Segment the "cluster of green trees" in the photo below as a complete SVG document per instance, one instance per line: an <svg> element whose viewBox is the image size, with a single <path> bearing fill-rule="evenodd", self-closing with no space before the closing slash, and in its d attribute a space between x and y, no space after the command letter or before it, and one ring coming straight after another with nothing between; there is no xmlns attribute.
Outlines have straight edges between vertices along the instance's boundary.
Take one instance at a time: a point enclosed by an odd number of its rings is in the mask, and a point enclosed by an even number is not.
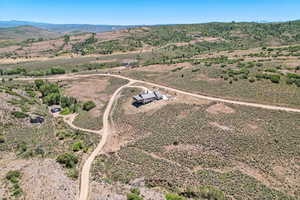
<svg viewBox="0 0 300 200"><path fill-rule="evenodd" d="M189 59L194 56L197 55L211 52L216 51L231 50L235 48L233 43L223 42L210 42L202 41L204 42L199 42L192 45L178 46L174 45L170 45L166 47L162 48L151 53L151 55L146 55L140 59L142 61L144 66L155 64L171 64L175 62L177 61L175 60ZM195 62L197 62L196 59Z"/></svg>
<svg viewBox="0 0 300 200"><path fill-rule="evenodd" d="M159 26L155 27L151 27L151 29L144 30L144 34L139 35L135 33L135 38L136 38L141 41L152 46L160 46L165 45L171 43L188 42L192 40L193 38L187 34L186 30L182 29L179 29L167 26Z"/></svg>
<svg viewBox="0 0 300 200"><path fill-rule="evenodd" d="M271 80L272 83L279 83L281 78L281 76L277 74L269 74L263 73L259 73L255 75L256 79L259 80L263 79L267 79Z"/></svg>
<svg viewBox="0 0 300 200"><path fill-rule="evenodd" d="M47 104L48 106L55 105L62 105L60 106L69 112L67 113L73 113L78 111L78 109L79 105L77 99L73 97L63 96L57 83L53 83L47 82L43 80L35 80L35 86L38 91L42 94L43 103Z"/></svg>
<svg viewBox="0 0 300 200"><path fill-rule="evenodd" d="M0 75L16 75L33 76L40 76L51 75L64 74L66 73L65 69L58 67L53 67L46 71L47 72L39 71L30 71L28 72L25 68L19 67L15 69L3 70L5 69L0 69Z"/></svg>
<svg viewBox="0 0 300 200"><path fill-rule="evenodd" d="M291 73L288 73L287 76L288 80L287 78L287 84L294 84L298 87L300 87L300 75Z"/></svg>
<svg viewBox="0 0 300 200"><path fill-rule="evenodd" d="M21 68L17 67L19 68L13 69L8 70L0 69L0 75L13 75L22 74L26 74L26 69L22 68Z"/></svg>
<svg viewBox="0 0 300 200"><path fill-rule="evenodd" d="M105 41L97 44L96 49L97 49L96 52L102 54L111 54L115 52L120 52L133 51L137 49L138 48L142 47L142 45L141 41L137 39L132 37L129 37L122 40L115 40Z"/></svg>
<svg viewBox="0 0 300 200"><path fill-rule="evenodd" d="M96 48L92 45L98 41L96 37L95 39L95 33L92 33L92 36L85 40L85 41L77 43L72 46L72 50L73 52L78 54L85 55L89 54L94 53L95 49Z"/></svg>
<svg viewBox="0 0 300 200"><path fill-rule="evenodd" d="M78 163L78 157L73 153L66 153L59 155L56 159L56 161L62 165L67 168L75 168L77 163Z"/></svg>

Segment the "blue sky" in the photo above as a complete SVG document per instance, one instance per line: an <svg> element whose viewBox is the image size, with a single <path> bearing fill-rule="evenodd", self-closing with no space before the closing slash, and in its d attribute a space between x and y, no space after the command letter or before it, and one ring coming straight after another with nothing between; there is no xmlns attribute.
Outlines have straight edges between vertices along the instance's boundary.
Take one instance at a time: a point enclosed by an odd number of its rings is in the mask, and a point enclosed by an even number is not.
<svg viewBox="0 0 300 200"><path fill-rule="evenodd" d="M79 0L0 0L0 20L23 20L40 22L61 23L114 24L165 24L188 23L198 23L216 21L283 21L300 19L300 0Z"/></svg>

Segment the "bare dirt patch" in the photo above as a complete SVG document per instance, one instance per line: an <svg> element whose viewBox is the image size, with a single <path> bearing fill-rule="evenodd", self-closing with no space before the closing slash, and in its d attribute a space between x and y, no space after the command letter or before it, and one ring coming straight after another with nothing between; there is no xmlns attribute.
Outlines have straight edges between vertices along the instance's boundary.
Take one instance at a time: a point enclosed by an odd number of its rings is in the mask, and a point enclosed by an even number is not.
<svg viewBox="0 0 300 200"><path fill-rule="evenodd" d="M98 60L90 62L93 63L101 63L99 64L104 63L108 63L115 62L118 60L116 59L100 60L100 59Z"/></svg>
<svg viewBox="0 0 300 200"><path fill-rule="evenodd" d="M27 160L17 159L14 154L8 154L4 155L1 155L0 169L0 180L4 180L4 177L8 171L13 170L20 170L22 174L21 187L24 192L24 199L30 199L35 200L46 199L64 199L68 200L75 199L77 192L77 181L73 181L65 175L65 172L60 165L51 159L41 160L36 159L32 160ZM8 197L7 190L2 190L1 197ZM2 181L0 181L1 187L4 186Z"/></svg>
<svg viewBox="0 0 300 200"><path fill-rule="evenodd" d="M109 185L104 183L92 182L91 185L91 200L97 200L101 199L110 200L125 200L127 199L126 195L130 192L130 189L134 187L138 187L142 196L144 200L163 200L165 199L163 193L155 189L149 189L145 187L143 181L135 182L130 184L132 185L126 185L119 183L117 183L113 185Z"/></svg>
<svg viewBox="0 0 300 200"><path fill-rule="evenodd" d="M232 130L232 129L226 126L218 124L220 123L214 122L210 122L209 124L214 127L216 127L220 129L225 131L229 131Z"/></svg>
<svg viewBox="0 0 300 200"><path fill-rule="evenodd" d="M154 112L160 109L169 104L181 104L179 103L194 105L203 105L208 104L211 102L209 101L204 99L200 99L193 97L180 94L174 93L164 90L160 90L161 94L163 94L169 96L169 99L167 100L154 101L154 102L138 107L138 108L132 105L133 101L134 100L128 99L127 102L122 105L122 109L124 110L125 114L129 114L146 113L150 115ZM148 86L145 88L149 88L151 90L157 90L157 88L153 88L153 87ZM138 93L139 92L135 93L138 94Z"/></svg>
<svg viewBox="0 0 300 200"><path fill-rule="evenodd" d="M255 130L257 130L259 128L258 125L252 123L248 123L247 125L250 129Z"/></svg>
<svg viewBox="0 0 300 200"><path fill-rule="evenodd" d="M132 70L138 71L155 72L161 72L170 71L175 69L179 67L188 68L192 67L192 64L190 63L176 63L178 64L173 64L169 65L161 64L151 65L143 67L135 68Z"/></svg>
<svg viewBox="0 0 300 200"><path fill-rule="evenodd" d="M203 74L199 74L196 78L195 76L195 80L201 80L215 82L215 81L219 81L222 79L214 78L210 78L207 76Z"/></svg>
<svg viewBox="0 0 300 200"><path fill-rule="evenodd" d="M218 104L215 104L209 107L209 109L208 107L206 111L212 114L218 114L222 113L227 114L231 114L235 113L235 110L221 103L216 103Z"/></svg>
<svg viewBox="0 0 300 200"><path fill-rule="evenodd" d="M79 100L85 102L83 101L87 101L91 100L95 102L96 106L96 108L89 111L92 116L99 116L100 109L104 106L109 97L105 94L99 94L102 92L107 88L109 78L91 78L87 79L80 79L76 80L68 81L62 84L67 84L67 86L65 89L65 93L66 95L75 97Z"/></svg>
<svg viewBox="0 0 300 200"><path fill-rule="evenodd" d="M198 152L202 150L203 149L198 146L187 144L180 144L178 145L172 145L164 146L165 151L169 152L170 151L185 151L194 152Z"/></svg>
<svg viewBox="0 0 300 200"><path fill-rule="evenodd" d="M136 133L135 129L131 125L123 123L124 124L117 124L114 128L113 132L109 137L103 151L108 153L112 152L116 152L124 145L133 139L134 139L133 136L137 134Z"/></svg>

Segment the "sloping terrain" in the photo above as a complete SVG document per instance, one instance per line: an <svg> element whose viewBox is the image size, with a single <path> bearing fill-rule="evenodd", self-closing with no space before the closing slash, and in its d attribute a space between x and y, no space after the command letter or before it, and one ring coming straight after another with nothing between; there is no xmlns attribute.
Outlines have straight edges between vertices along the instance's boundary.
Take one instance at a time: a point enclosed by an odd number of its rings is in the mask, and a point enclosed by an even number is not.
<svg viewBox="0 0 300 200"><path fill-rule="evenodd" d="M152 107L152 110L142 111L138 113L128 113L128 109L136 110L144 108L128 107L127 103L135 92L130 89L124 91L123 96L119 101L114 113L114 122L117 130L115 138L119 140L120 150L111 149L112 140L106 145L109 150L106 155L99 156L93 167L94 180L100 181L128 183L133 184L136 180L140 180L149 187L162 187L187 197L198 190L192 188L209 186L223 191L227 199L296 199L299 195L299 175L298 164L294 161L299 158L299 152L294 146L299 140L297 133L300 127L298 121L293 119L299 118L299 114L266 110L234 105L218 104L214 102L188 103L188 98L171 100L162 107ZM162 102L155 102L152 104L159 104Z"/></svg>

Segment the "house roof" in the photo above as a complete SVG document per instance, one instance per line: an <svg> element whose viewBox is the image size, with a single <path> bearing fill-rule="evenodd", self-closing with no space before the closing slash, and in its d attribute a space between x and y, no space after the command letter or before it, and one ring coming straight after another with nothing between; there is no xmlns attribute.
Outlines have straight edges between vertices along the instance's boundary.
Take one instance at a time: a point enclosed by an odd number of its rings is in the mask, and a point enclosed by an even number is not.
<svg viewBox="0 0 300 200"><path fill-rule="evenodd" d="M157 91L154 92L142 93L138 95L133 97L135 100L139 101L145 99L150 99L154 98L161 99L162 97L162 95Z"/></svg>

